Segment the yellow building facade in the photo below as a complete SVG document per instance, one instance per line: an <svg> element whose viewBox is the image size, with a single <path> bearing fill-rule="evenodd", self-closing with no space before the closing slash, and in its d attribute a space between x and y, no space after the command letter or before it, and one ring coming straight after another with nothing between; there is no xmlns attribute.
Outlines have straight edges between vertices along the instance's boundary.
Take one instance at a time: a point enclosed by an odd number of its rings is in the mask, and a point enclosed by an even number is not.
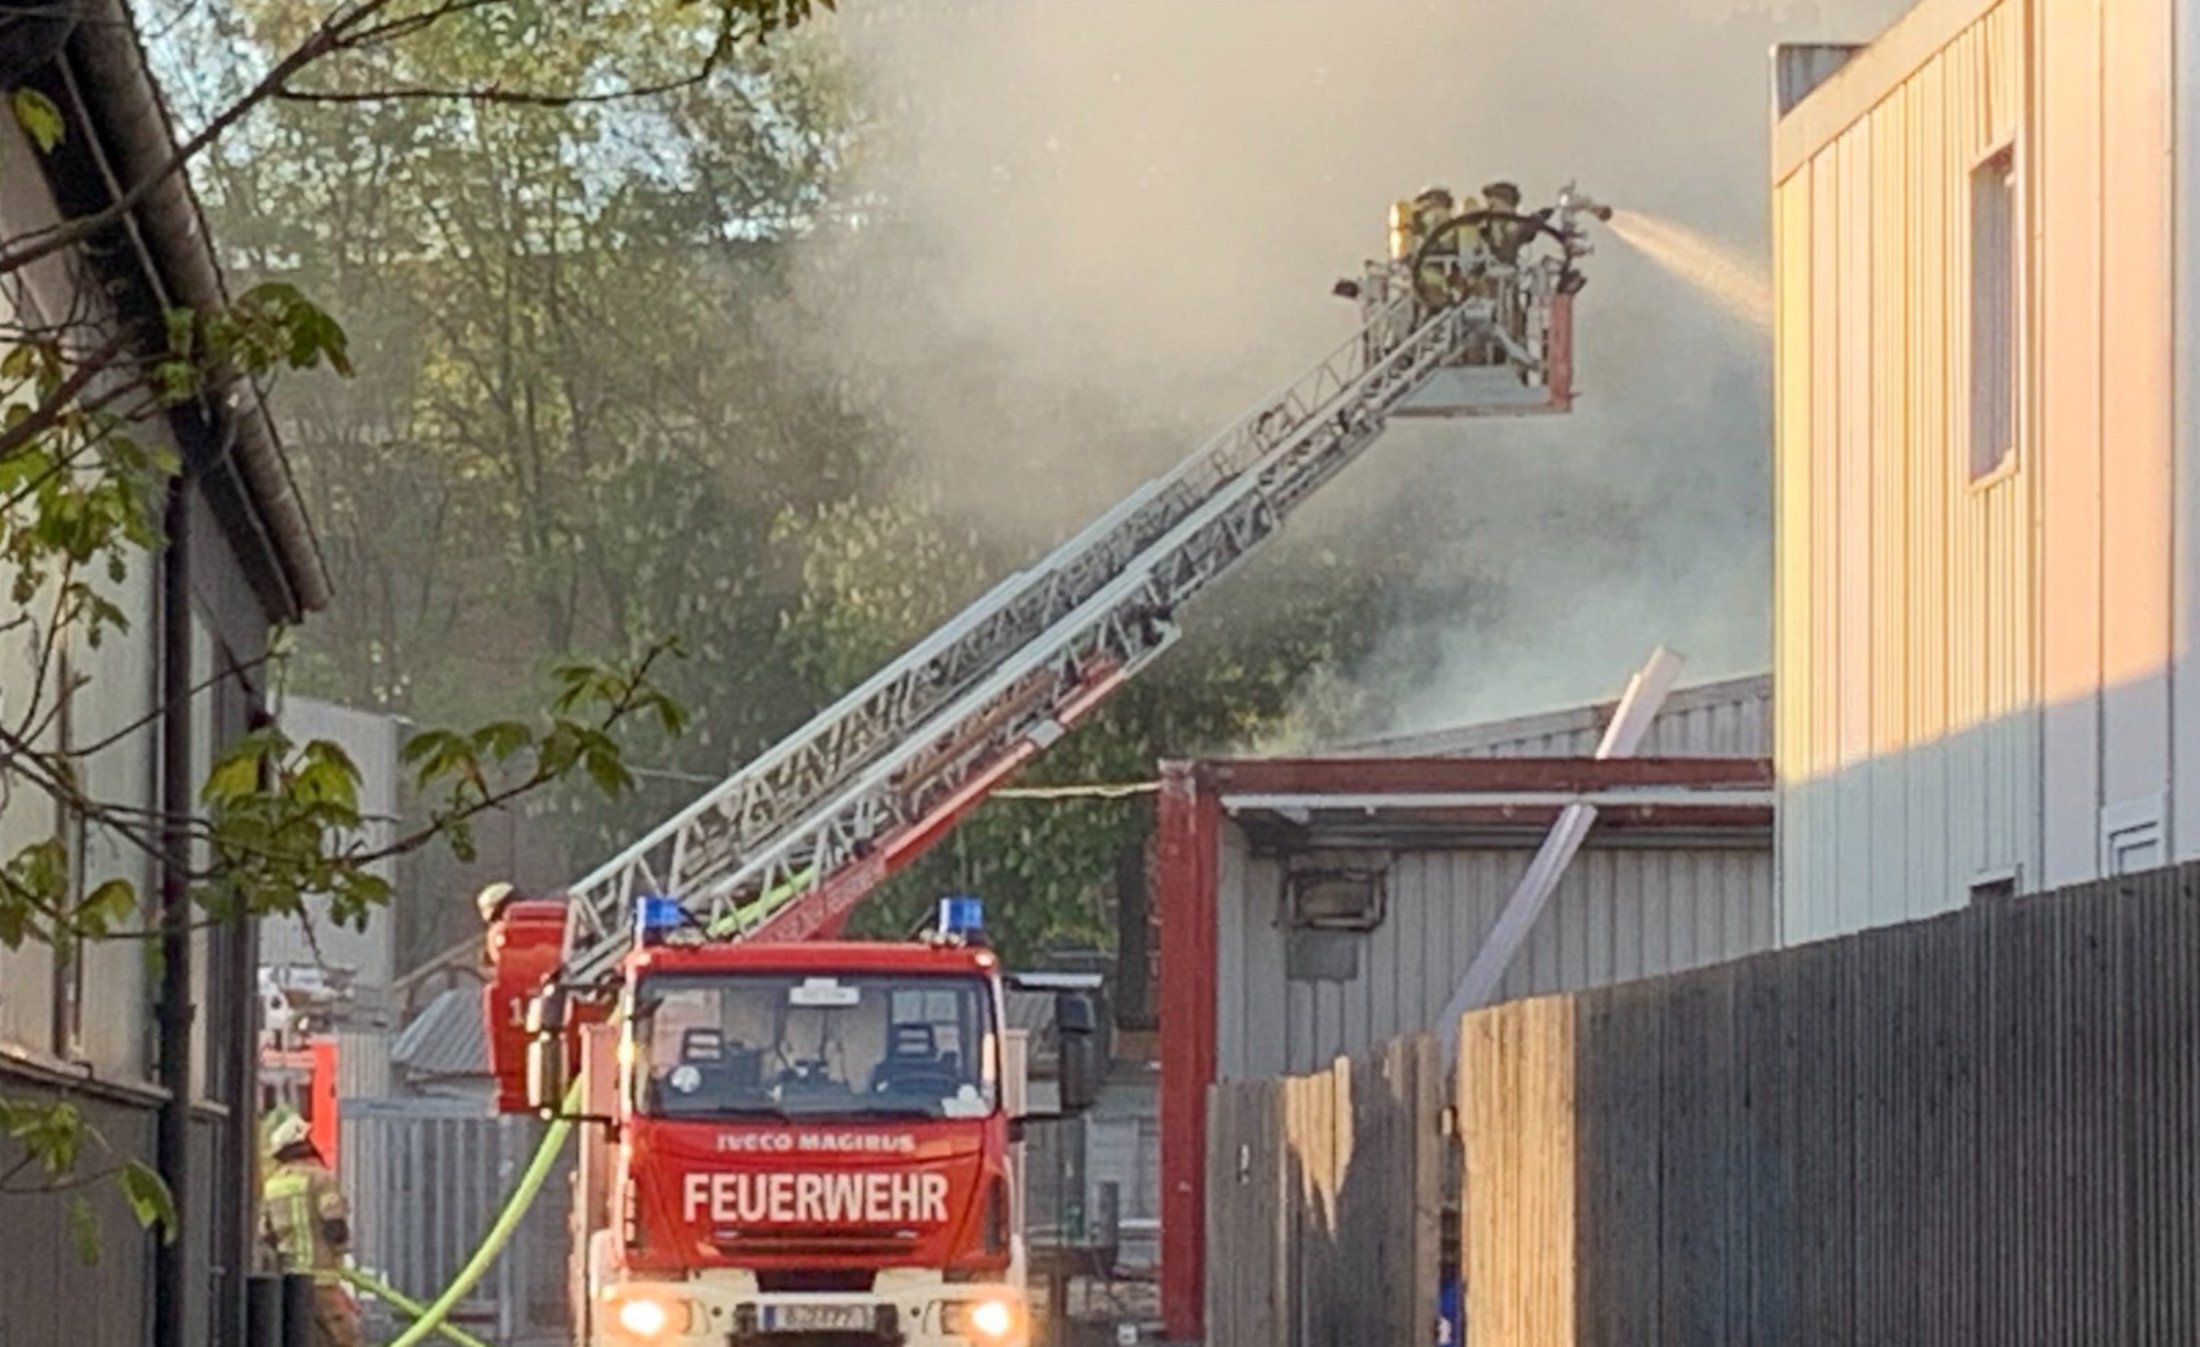
<svg viewBox="0 0 2200 1347"><path fill-rule="evenodd" d="M2192 662L2194 467L2188 406L2190 256L2196 0L1926 0L1868 47L1783 49L1777 56L1772 178L1776 292L1776 752L1782 787L1780 870L1783 939L1791 943L1938 912L1967 902L2200 856L2200 667Z"/></svg>

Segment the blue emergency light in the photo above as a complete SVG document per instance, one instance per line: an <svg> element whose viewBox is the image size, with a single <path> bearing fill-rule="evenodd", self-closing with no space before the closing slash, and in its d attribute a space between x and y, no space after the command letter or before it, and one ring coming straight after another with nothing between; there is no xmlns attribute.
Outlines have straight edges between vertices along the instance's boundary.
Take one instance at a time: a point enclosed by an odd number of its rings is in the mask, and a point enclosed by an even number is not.
<svg viewBox="0 0 2200 1347"><path fill-rule="evenodd" d="M645 947L660 944L670 932L679 928L685 917L677 899L658 895L645 895L637 898L634 915L636 943Z"/></svg>
<svg viewBox="0 0 2200 1347"><path fill-rule="evenodd" d="M984 916L981 899L971 895L951 895L940 899L937 929L941 938L959 938L969 944L981 944L984 939Z"/></svg>

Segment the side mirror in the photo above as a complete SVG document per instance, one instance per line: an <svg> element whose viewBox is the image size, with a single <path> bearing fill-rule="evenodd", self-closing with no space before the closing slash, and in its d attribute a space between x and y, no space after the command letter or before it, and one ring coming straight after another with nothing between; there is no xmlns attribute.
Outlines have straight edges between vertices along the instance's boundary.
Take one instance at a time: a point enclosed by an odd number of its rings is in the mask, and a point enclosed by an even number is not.
<svg viewBox="0 0 2200 1347"><path fill-rule="evenodd" d="M1059 1047L1059 1081L1060 1111L1065 1114L1081 1113L1089 1110L1096 1100L1100 1083L1100 1072L1097 1012L1091 996L1076 992L1062 992L1057 995L1055 1017Z"/></svg>
<svg viewBox="0 0 2200 1347"><path fill-rule="evenodd" d="M553 1113L562 1108L568 1088L568 1051L566 1035L568 1024L567 995L562 989L552 988L536 996L529 1004L526 1016L527 1044L527 1100L530 1108L541 1114Z"/></svg>

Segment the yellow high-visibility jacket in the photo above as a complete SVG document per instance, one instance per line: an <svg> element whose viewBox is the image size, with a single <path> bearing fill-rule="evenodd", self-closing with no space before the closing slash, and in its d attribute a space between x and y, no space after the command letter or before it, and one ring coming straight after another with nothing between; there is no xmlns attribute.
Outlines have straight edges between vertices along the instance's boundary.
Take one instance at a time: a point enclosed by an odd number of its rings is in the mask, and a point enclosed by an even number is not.
<svg viewBox="0 0 2200 1347"><path fill-rule="evenodd" d="M334 1175L317 1159L307 1158L276 1162L268 1172L263 1189L263 1221L268 1239L286 1272L312 1272L330 1279L341 1269L344 1246L332 1237L332 1230L348 1232L349 1207Z"/></svg>

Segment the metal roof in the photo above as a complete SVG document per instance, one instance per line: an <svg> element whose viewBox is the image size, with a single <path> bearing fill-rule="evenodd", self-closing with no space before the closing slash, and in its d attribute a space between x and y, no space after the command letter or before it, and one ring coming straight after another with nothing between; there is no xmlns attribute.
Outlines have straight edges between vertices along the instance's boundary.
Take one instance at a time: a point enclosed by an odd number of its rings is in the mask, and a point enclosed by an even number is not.
<svg viewBox="0 0 2200 1347"><path fill-rule="evenodd" d="M482 998L477 988L454 988L437 995L398 1035L389 1052L393 1068L417 1077L441 1078L490 1075L490 1063Z"/></svg>
<svg viewBox="0 0 2200 1347"><path fill-rule="evenodd" d="M1772 755L1772 677L1767 673L1677 688L1669 694L1638 752L1643 756L1763 758ZM1336 751L1341 755L1357 757L1590 757L1619 702L1615 699L1524 716L1362 741Z"/></svg>
<svg viewBox="0 0 2200 1347"><path fill-rule="evenodd" d="M1199 790L1215 795L1223 812L1263 845L1320 835L1331 842L1389 846L1483 845L1547 830L1567 803L1596 804L1599 837L1632 836L1662 845L1719 833L1737 841L1770 833L1774 809L1772 763L1764 758L1487 758L1427 757L1216 760L1188 765Z"/></svg>

